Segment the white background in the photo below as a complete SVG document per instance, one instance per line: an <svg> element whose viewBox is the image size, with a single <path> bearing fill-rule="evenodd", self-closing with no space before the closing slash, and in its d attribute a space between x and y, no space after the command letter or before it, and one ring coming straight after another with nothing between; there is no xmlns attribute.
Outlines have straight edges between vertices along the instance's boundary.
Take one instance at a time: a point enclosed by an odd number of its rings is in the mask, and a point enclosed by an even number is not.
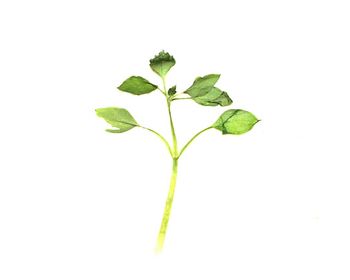
<svg viewBox="0 0 350 280"><path fill-rule="evenodd" d="M350 79L349 1L220 1L0 1L0 51L0 279L105 279L299 279L350 279L349 106ZM129 75L141 75L155 83L159 83L157 76L149 70L148 60L163 49L172 53L178 62L169 75L169 86L175 84L183 90L190 85L195 77L213 73L222 73L218 86L229 92L234 101L232 108L248 109L263 120L250 132L241 136L221 136L218 131L207 131L189 148L180 161L177 191L163 255L155 255L153 251L167 191L171 166L166 149L154 135L137 129L121 135L104 133L108 125L95 116L94 108L108 106L126 107L141 124L154 128L170 137L164 97L157 92L139 97L116 91L116 87ZM190 101L179 101L173 106L176 129L182 144L194 133L214 122L225 108L202 107Z"/></svg>

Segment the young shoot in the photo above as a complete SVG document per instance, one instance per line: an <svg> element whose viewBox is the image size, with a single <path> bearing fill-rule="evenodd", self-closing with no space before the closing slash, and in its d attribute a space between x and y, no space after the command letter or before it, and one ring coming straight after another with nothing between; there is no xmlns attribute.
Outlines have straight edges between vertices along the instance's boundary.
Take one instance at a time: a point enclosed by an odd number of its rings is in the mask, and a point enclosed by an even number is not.
<svg viewBox="0 0 350 280"><path fill-rule="evenodd" d="M167 89L166 78L168 72L175 64L175 59L167 52L162 51L151 60L149 66L160 78L161 82L160 86L150 82L144 78L139 76L132 76L125 80L118 88L121 91L130 93L136 95L148 94L157 90L161 92L166 102L172 141L168 141L165 137L153 129L140 125L126 109L117 107L109 107L96 109L96 114L112 126L105 130L110 133L122 133L134 128L141 128L155 134L165 145L170 155L172 162L172 171L168 193L156 245L156 251L160 252L163 248L172 207L174 196L177 176L179 160L185 151L196 138L203 133L211 129L215 129L220 131L224 134L239 135L250 131L259 120L251 113L245 110L239 109L230 109L221 114L216 121L198 132L182 147L178 147L177 138L172 116L171 105L174 100L191 100L203 106L228 106L233 103L227 92L221 90L216 85L221 75L217 74L209 74L195 79L192 85L182 92L177 92L176 85Z"/></svg>

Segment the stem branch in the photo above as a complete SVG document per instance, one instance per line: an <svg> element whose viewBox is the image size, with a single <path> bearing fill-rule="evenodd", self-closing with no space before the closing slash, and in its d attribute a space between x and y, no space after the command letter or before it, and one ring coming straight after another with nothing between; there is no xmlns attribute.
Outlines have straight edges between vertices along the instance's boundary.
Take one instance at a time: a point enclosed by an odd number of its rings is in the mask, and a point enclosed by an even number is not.
<svg viewBox="0 0 350 280"><path fill-rule="evenodd" d="M149 131L153 133L159 137L165 144L172 157L174 156L173 153L173 152L168 141L166 140L164 136L163 136L159 133L152 129L145 127L140 126L140 127Z"/></svg>
<svg viewBox="0 0 350 280"><path fill-rule="evenodd" d="M173 142L173 157L177 157L177 152L178 154L177 147L177 139L174 126L171 110L171 100L170 100L168 95L166 95L167 97L167 105L169 118L171 129L172 138ZM163 89L164 92L167 93L167 91L165 79L166 78L162 77Z"/></svg>
<svg viewBox="0 0 350 280"><path fill-rule="evenodd" d="M173 100L183 100L194 99L191 97L178 97L176 98L171 99Z"/></svg>
<svg viewBox="0 0 350 280"><path fill-rule="evenodd" d="M170 106L170 101L167 101L168 112L170 123L172 136L173 144L173 156L176 157L177 157L178 152L177 143L177 139L173 122L171 110Z"/></svg>
<svg viewBox="0 0 350 280"><path fill-rule="evenodd" d="M178 159L186 149L199 135L208 130L212 128L213 127L208 127L204 129L195 134L185 145L181 150L178 156Z"/></svg>

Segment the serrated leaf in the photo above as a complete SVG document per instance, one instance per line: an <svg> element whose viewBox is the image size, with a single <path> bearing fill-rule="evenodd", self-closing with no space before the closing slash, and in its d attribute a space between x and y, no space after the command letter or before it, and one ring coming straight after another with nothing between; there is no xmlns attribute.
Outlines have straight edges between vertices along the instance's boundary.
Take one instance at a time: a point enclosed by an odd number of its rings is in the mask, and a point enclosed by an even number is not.
<svg viewBox="0 0 350 280"><path fill-rule="evenodd" d="M196 78L191 87L186 90L185 89L185 93L189 94L190 96L195 97L203 96L209 93L213 88L216 83L220 77L220 75L218 74L210 74L205 76Z"/></svg>
<svg viewBox="0 0 350 280"><path fill-rule="evenodd" d="M118 88L119 90L137 95L140 95L149 93L153 91L158 88L158 87L142 77L138 76L131 76L121 84Z"/></svg>
<svg viewBox="0 0 350 280"><path fill-rule="evenodd" d="M175 95L177 91L176 90L176 85L174 86L170 88L169 87L168 94L170 96Z"/></svg>
<svg viewBox="0 0 350 280"><path fill-rule="evenodd" d="M224 112L219 118L212 126L212 127L222 131L223 134L232 134L239 135L247 132L252 129L255 124L259 121L253 114L247 111L239 109L231 109Z"/></svg>
<svg viewBox="0 0 350 280"><path fill-rule="evenodd" d="M168 72L175 64L176 62L174 58L168 53L164 51L162 51L152 59L150 61L150 66L153 71L159 75L159 76L164 78L165 76Z"/></svg>
<svg viewBox="0 0 350 280"><path fill-rule="evenodd" d="M219 106L217 105L223 106L227 106L232 104L232 101L227 92L221 90L215 87L214 87L205 95L193 98L192 99L197 103L204 106Z"/></svg>
<svg viewBox="0 0 350 280"><path fill-rule="evenodd" d="M137 126L139 126L135 119L132 116L126 109L115 107L109 107L105 108L100 108L95 110L97 115L98 116L102 118L113 127L117 129L108 129L105 131L112 133L121 133L129 130Z"/></svg>

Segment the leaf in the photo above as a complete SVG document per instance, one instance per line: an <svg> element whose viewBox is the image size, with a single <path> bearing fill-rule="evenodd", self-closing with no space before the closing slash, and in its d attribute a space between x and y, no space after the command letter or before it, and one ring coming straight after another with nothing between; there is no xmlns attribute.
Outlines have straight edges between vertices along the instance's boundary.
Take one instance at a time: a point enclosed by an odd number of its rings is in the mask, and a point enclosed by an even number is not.
<svg viewBox="0 0 350 280"><path fill-rule="evenodd" d="M150 65L151 69L161 77L164 78L165 76L168 72L175 64L176 62L174 58L169 53L162 51L152 59L150 61Z"/></svg>
<svg viewBox="0 0 350 280"><path fill-rule="evenodd" d="M185 93L189 94L190 96L195 97L203 96L210 92L220 77L220 75L218 74L210 74L203 77L200 77L196 78L191 87L186 90Z"/></svg>
<svg viewBox="0 0 350 280"><path fill-rule="evenodd" d="M215 87L213 87L206 95L200 96L193 98L192 99L199 104L205 106L216 106L218 105L223 106L227 106L232 104L232 101L227 92L221 90Z"/></svg>
<svg viewBox="0 0 350 280"><path fill-rule="evenodd" d="M107 129L104 131L111 133L121 133L126 131L121 131L117 129Z"/></svg>
<svg viewBox="0 0 350 280"><path fill-rule="evenodd" d="M237 135L245 133L252 129L255 124L260 121L251 113L247 111L239 109L231 109L224 112L219 118L212 126L212 127L222 131L223 134L233 134Z"/></svg>
<svg viewBox="0 0 350 280"><path fill-rule="evenodd" d="M140 95L152 92L153 91L158 88L158 87L142 77L138 76L131 76L121 84L118 88L119 90L137 95Z"/></svg>
<svg viewBox="0 0 350 280"><path fill-rule="evenodd" d="M170 96L171 96L175 94L176 94L176 85L174 86L170 88L169 87L168 94Z"/></svg>
<svg viewBox="0 0 350 280"><path fill-rule="evenodd" d="M108 132L115 133L121 133L129 130L137 126L139 126L135 119L132 116L126 109L114 107L109 107L105 108L100 108L95 110L97 115L98 116L102 118L113 127L118 129L109 129L105 130Z"/></svg>

